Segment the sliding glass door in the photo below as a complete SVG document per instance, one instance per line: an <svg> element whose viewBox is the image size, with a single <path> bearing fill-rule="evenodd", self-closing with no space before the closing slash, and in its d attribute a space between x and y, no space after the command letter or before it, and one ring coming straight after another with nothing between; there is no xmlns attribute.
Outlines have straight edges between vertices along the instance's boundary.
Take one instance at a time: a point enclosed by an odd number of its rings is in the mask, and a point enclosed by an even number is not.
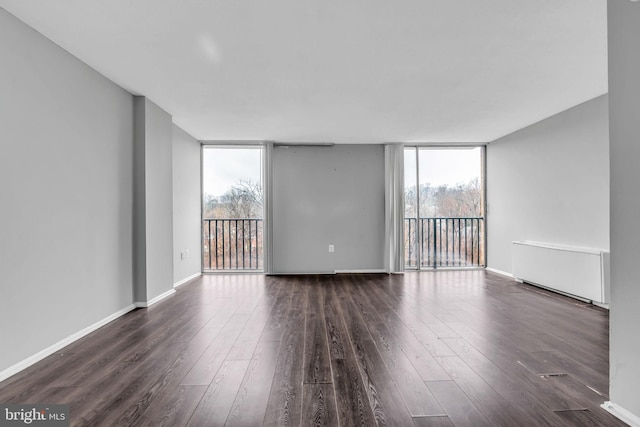
<svg viewBox="0 0 640 427"><path fill-rule="evenodd" d="M407 147L405 151L404 167L405 171L405 221L404 231L405 245L405 264L407 269L419 269L478 267L485 265L484 177L484 147L455 147L451 148Z"/></svg>
<svg viewBox="0 0 640 427"><path fill-rule="evenodd" d="M264 209L262 176L263 148L254 146L226 146L204 145L202 155L202 229L203 271L263 271L263 227Z"/></svg>

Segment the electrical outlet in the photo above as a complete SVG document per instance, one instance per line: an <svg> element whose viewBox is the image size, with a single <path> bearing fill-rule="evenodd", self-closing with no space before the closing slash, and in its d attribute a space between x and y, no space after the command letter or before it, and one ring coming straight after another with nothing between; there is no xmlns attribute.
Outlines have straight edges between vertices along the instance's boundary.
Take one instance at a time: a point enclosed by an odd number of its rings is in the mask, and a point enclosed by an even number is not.
<svg viewBox="0 0 640 427"><path fill-rule="evenodd" d="M330 244L329 247L329 249L328 249L330 253L332 253L336 250L335 249L334 245Z"/></svg>
<svg viewBox="0 0 640 427"><path fill-rule="evenodd" d="M190 258L190 253L189 249L186 249L185 252L185 258Z"/></svg>

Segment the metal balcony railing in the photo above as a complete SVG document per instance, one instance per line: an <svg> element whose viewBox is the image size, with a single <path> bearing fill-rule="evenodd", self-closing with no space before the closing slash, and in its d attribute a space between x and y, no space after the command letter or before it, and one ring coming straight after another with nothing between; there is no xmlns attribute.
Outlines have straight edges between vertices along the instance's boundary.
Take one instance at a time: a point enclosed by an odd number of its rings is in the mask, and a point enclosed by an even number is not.
<svg viewBox="0 0 640 427"><path fill-rule="evenodd" d="M484 248L484 217L455 217L453 218L405 218L405 265L409 268L430 268L479 267L485 265Z"/></svg>
<svg viewBox="0 0 640 427"><path fill-rule="evenodd" d="M458 217L456 218L405 218L405 263L407 268L419 268L474 267L484 266L484 217ZM212 218L203 220L203 270L263 270L262 244L263 240L263 220L258 218Z"/></svg>
<svg viewBox="0 0 640 427"><path fill-rule="evenodd" d="M258 218L212 218L203 220L203 267L205 271L216 270L263 270L263 263L262 245L263 239L263 220Z"/></svg>

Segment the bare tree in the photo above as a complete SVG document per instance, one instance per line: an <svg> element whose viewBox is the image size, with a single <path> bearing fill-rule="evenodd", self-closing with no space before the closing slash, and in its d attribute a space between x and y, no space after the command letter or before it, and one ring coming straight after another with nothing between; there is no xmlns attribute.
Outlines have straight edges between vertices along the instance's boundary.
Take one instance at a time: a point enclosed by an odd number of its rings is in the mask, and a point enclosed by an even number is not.
<svg viewBox="0 0 640 427"><path fill-rule="evenodd" d="M263 218L263 191L261 183L250 180L240 180L220 197L216 197L209 195L205 195L204 202L204 218Z"/></svg>
<svg viewBox="0 0 640 427"><path fill-rule="evenodd" d="M481 216L481 189L480 180L476 178L465 184L459 184L455 186L443 185L435 187L428 183L419 186L420 206L420 217L477 217ZM415 186L405 190L405 217L415 217L417 212L416 199L416 188Z"/></svg>

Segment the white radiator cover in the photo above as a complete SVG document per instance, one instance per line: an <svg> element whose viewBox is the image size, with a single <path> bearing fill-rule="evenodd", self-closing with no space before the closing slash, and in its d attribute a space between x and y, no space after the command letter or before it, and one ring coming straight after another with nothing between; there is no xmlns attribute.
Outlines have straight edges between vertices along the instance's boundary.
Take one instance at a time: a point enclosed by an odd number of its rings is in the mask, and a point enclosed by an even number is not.
<svg viewBox="0 0 640 427"><path fill-rule="evenodd" d="M600 249L580 247L530 241L513 241L512 262L513 275L517 280L537 285L589 301L599 305L606 305L609 301L609 251Z"/></svg>

